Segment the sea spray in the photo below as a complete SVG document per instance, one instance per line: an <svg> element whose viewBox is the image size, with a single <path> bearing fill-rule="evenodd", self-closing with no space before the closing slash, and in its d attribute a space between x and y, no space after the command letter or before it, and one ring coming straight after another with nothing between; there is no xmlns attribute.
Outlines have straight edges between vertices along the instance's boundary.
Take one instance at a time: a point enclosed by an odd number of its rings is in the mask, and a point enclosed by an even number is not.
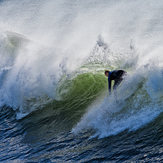
<svg viewBox="0 0 163 163"><path fill-rule="evenodd" d="M5 105L9 106L20 113L28 114L35 110L43 108L45 104L51 101L59 100L58 96L57 87L64 76L73 76L74 72L78 77L78 73L101 73L106 69L123 69L141 77L141 72L148 82L147 86L152 86L147 74L143 72L146 67L150 72L151 68L151 62L155 59L155 65L160 67L159 72L162 67L162 59L161 55L162 51L162 4L159 0L154 2L144 1L130 1L125 0L118 3L111 1L92 2L88 1L77 2L67 1L54 2L50 1L42 1L37 2L23 1L20 2L16 0L14 4L9 1L1 2L0 11L0 44L0 55L2 59L0 66L1 70L0 75L1 82L0 86L1 106ZM136 82L134 88L140 87ZM96 70L97 66L93 65L99 65L98 72ZM129 79L135 81L135 77ZM152 94L148 89L148 93ZM83 67L86 67L84 71Z"/></svg>

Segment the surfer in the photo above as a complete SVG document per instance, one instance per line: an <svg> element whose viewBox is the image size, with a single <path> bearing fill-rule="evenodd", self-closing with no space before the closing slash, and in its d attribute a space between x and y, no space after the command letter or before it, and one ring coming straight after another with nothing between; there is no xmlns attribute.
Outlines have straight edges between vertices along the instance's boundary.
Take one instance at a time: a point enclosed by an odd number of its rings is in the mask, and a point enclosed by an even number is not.
<svg viewBox="0 0 163 163"><path fill-rule="evenodd" d="M111 92L111 81L114 80L114 84L113 89L114 91L121 82L122 82L124 74L125 76L127 72L123 70L112 70L114 71L105 70L105 74L107 78L108 76L108 87L110 94Z"/></svg>

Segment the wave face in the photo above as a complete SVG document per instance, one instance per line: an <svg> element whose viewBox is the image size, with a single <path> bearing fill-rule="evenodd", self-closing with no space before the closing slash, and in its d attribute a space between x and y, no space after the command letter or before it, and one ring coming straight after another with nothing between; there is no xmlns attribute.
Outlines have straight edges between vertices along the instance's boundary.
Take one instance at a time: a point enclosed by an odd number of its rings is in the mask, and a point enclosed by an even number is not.
<svg viewBox="0 0 163 163"><path fill-rule="evenodd" d="M12 3L9 1L2 1L0 5L0 55L1 59L0 66L0 107L5 105L11 107L15 112L18 120L38 110L51 106L60 110L68 111L77 109L80 112L81 120L72 130L73 133L78 133L84 130L92 129L96 131L94 135L101 138L117 134L125 130L135 130L154 120L162 112L163 84L163 58L162 54L163 48L163 33L162 29L163 23L163 3L159 0L153 2L145 0L141 1L126 0L120 1L102 0L104 1L57 1L43 0L31 2L22 0ZM124 69L129 73L124 81L117 89L119 104L114 103L114 94L110 95L106 94L107 86L107 80L103 74L105 69Z"/></svg>

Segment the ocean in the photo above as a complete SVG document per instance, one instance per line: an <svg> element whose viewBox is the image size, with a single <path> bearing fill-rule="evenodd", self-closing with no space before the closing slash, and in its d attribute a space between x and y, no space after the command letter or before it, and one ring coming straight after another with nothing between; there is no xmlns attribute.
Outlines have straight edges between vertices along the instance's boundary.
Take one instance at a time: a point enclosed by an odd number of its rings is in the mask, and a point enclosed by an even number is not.
<svg viewBox="0 0 163 163"><path fill-rule="evenodd" d="M153 0L103 0L99 1L95 0L62 0L58 1L46 0L37 0L33 1L29 0L0 0L0 117L0 162L5 163L26 163L77 162L81 163L88 162L92 163L101 162L163 162L163 67L163 1L159 0L151 1ZM127 73L123 81L116 90L116 99L113 89L110 95L108 91L108 82L104 72L106 70L119 70L124 69Z"/></svg>

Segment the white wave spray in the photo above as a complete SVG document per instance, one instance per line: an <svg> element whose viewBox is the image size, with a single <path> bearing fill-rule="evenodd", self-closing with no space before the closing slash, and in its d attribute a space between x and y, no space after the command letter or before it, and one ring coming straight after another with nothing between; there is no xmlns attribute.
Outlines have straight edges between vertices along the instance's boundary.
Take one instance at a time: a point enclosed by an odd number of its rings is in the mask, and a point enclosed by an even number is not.
<svg viewBox="0 0 163 163"><path fill-rule="evenodd" d="M113 68L121 67L121 68L134 65L134 69L140 73L143 66L147 66L155 75L155 70L161 71L163 57L161 56L162 52L162 26L163 4L161 0L151 1L130 1L126 0L118 1L108 1L104 0L100 1L67 1L63 0L59 1L42 0L33 2L24 0L20 1L2 1L0 4L0 52L1 59L0 68L0 76L1 82L0 87L1 105L8 105L18 112L18 119L26 115L37 108L38 102L42 106L49 100L57 99L56 90L56 86L60 78L64 74L69 75L84 63L84 61L91 56L100 61L107 63L107 65L111 64ZM93 49L97 43L102 49L100 52ZM156 67L154 71L150 66L152 61ZM153 86L149 79L148 86ZM116 60L121 61L116 63Z"/></svg>

